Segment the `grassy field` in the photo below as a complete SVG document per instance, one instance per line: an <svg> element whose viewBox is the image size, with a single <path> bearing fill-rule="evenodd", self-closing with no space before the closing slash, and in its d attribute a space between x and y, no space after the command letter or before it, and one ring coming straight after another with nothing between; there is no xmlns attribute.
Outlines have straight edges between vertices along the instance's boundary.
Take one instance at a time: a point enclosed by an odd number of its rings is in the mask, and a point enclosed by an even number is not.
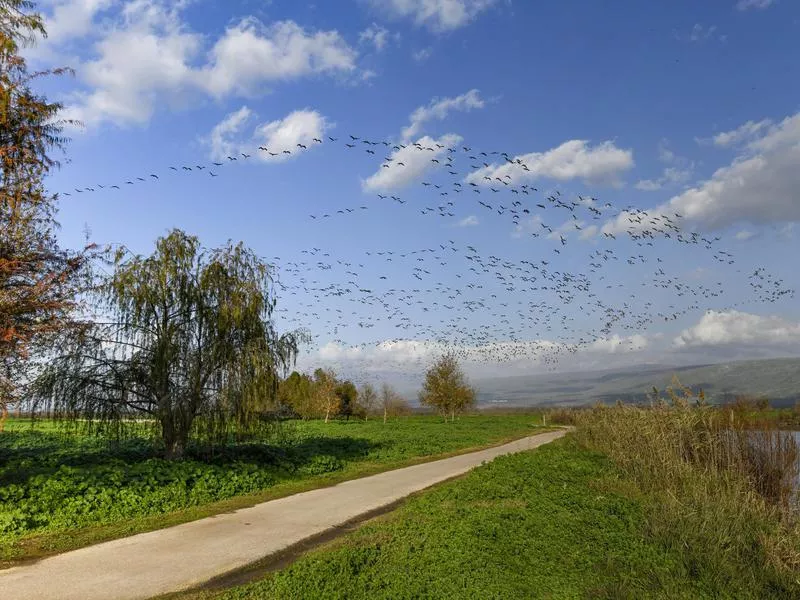
<svg viewBox="0 0 800 600"><path fill-rule="evenodd" d="M188 593L171 597L186 600L441 598L509 599L538 598L738 598L797 598L800 586L787 587L787 582L766 569L754 578L752 571L736 564L720 572L686 554L684 549L652 534L648 524L650 503L605 455L588 450L570 436L534 451L499 458L465 476L410 499L403 507L311 552L287 568L271 574L258 581L224 591Z"/></svg>
<svg viewBox="0 0 800 600"><path fill-rule="evenodd" d="M348 479L505 441L540 431L538 417L531 415L491 416L463 416L454 423L444 423L437 417L415 416L393 419L387 424L377 421L292 422L270 443L238 445L209 458L190 452L186 461L170 462L160 458L148 439L134 438L115 445L99 438L62 432L54 423L40 422L32 429L27 421L11 420L0 437L0 566L9 566L18 561L72 549L89 544L175 524Z"/></svg>

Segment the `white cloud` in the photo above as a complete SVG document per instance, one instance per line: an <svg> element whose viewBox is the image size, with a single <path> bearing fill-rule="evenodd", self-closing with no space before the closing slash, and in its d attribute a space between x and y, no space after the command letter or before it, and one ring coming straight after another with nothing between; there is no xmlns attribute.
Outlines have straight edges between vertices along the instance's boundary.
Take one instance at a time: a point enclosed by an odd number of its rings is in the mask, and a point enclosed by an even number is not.
<svg viewBox="0 0 800 600"><path fill-rule="evenodd" d="M669 148L666 140L662 139L659 143L658 148L658 160L666 165L661 176L657 179L640 180L635 184L635 188L644 191L654 191L659 190L666 186L684 183L690 179L694 169L694 163L683 157L679 156Z"/></svg>
<svg viewBox="0 0 800 600"><path fill-rule="evenodd" d="M457 226L462 227L477 226L479 223L479 219L474 215L469 215L463 219L458 222Z"/></svg>
<svg viewBox="0 0 800 600"><path fill-rule="evenodd" d="M639 351L646 348L648 344L648 340L642 335L638 334L627 337L622 337L616 334L608 338L602 338L595 341L590 344L587 349L589 351L613 354Z"/></svg>
<svg viewBox="0 0 800 600"><path fill-rule="evenodd" d="M473 109L479 109L485 107L485 101L481 99L479 90L473 89L454 98L435 98L426 106L419 106L410 116L410 124L402 132L403 141L408 141L421 133L424 123L433 119L444 120L451 111L462 111L467 112Z"/></svg>
<svg viewBox="0 0 800 600"><path fill-rule="evenodd" d="M426 135L413 144L405 145L398 150L394 150L390 156L392 160L388 162L389 168L379 167L375 173L362 182L362 190L370 192L385 192L397 190L421 179L423 175L434 169L437 165L432 159L439 159L447 153L447 149L455 146L463 139L459 136L453 133L444 135L437 139ZM418 146L423 147L421 151Z"/></svg>
<svg viewBox="0 0 800 600"><path fill-rule="evenodd" d="M457 29L464 26L473 20L480 14L496 3L496 0L371 0L372 6L394 17L412 19L416 25L426 27L433 31L440 32Z"/></svg>
<svg viewBox="0 0 800 600"><path fill-rule="evenodd" d="M424 48L419 50L412 53L412 58L417 62L423 62L429 58L432 54L432 49L428 47L429 48Z"/></svg>
<svg viewBox="0 0 800 600"><path fill-rule="evenodd" d="M736 5L737 10L742 11L746 11L750 9L763 9L767 8L773 4L777 2L777 0L739 0Z"/></svg>
<svg viewBox="0 0 800 600"><path fill-rule="evenodd" d="M208 140L211 148L211 158L218 160L230 155L238 155L241 150L241 143L235 141L236 137L240 136L245 126L252 116L252 111L246 106L242 106L239 110L229 114L212 129Z"/></svg>
<svg viewBox="0 0 800 600"><path fill-rule="evenodd" d="M636 183L634 187L639 190L644 191L655 191L659 190L663 187L663 183L659 180L641 180Z"/></svg>
<svg viewBox="0 0 800 600"><path fill-rule="evenodd" d="M792 322L777 316L762 316L733 310L724 312L711 311L705 313L696 325L683 331L673 340L673 345L678 348L687 348L709 346L772 346L800 348L800 323Z"/></svg>
<svg viewBox="0 0 800 600"><path fill-rule="evenodd" d="M494 164L475 171L468 176L465 181L480 184L488 183L484 177L505 179L507 175L516 183L543 178L549 178L564 181L572 179L581 179L590 183L620 184L619 175L635 166L632 151L616 147L612 141L605 141L593 147L585 140L570 140L557 147L541 153L536 152L514 157L511 161L501 165Z"/></svg>
<svg viewBox="0 0 800 600"><path fill-rule="evenodd" d="M715 145L721 147L726 147L737 146L744 142L750 141L754 138L766 128L773 124L768 118L757 122L751 120L731 131L719 133L712 138Z"/></svg>
<svg viewBox="0 0 800 600"><path fill-rule="evenodd" d="M765 223L800 221L800 116L799 112L768 128L758 137L747 143L730 165L720 168L707 180L673 198L655 212L668 213L679 212L686 218L712 228L723 228L738 222Z"/></svg>
<svg viewBox="0 0 800 600"><path fill-rule="evenodd" d="M696 23L686 38L690 41L695 42L704 41L714 36L718 26L713 25L705 28L702 24Z"/></svg>
<svg viewBox="0 0 800 600"><path fill-rule="evenodd" d="M256 19L250 17L227 29L225 33L215 44L210 53L210 63L202 70L200 80L208 91L217 98L230 94L249 95L256 94L265 83L316 74L347 73L354 71L356 54L336 31L324 31L310 32L292 21L282 21L266 26Z"/></svg>
<svg viewBox="0 0 800 600"><path fill-rule="evenodd" d="M512 237L517 238L532 234L540 234L543 232L543 228L541 227L542 219L540 215L534 215L529 218L516 225L512 233Z"/></svg>
<svg viewBox="0 0 800 600"><path fill-rule="evenodd" d="M122 12L122 26L110 28L95 46L98 58L84 63L78 70L80 76L93 91L76 93L72 104L67 105L66 113L69 118L76 118L91 126L106 120L121 123L145 123L152 116L158 97L173 102L186 91L193 78L192 70L189 64L201 48L201 35L185 31L175 10L167 9L154 1L138 0L126 5Z"/></svg>
<svg viewBox="0 0 800 600"><path fill-rule="evenodd" d="M377 51L383 50L388 43L389 37L389 31L385 28L380 26L373 22L369 27L359 33L359 43L371 43Z"/></svg>
<svg viewBox="0 0 800 600"><path fill-rule="evenodd" d="M691 177L693 170L692 168L666 167L663 171L662 176L655 180L640 180L635 184L635 188L644 191L654 191L659 190L668 185L679 184L687 182Z"/></svg>
<svg viewBox="0 0 800 600"><path fill-rule="evenodd" d="M757 234L751 231L745 230L741 230L735 234L735 239L741 241L746 241L756 236Z"/></svg>
<svg viewBox="0 0 800 600"><path fill-rule="evenodd" d="M329 126L327 120L319 112L308 109L294 111L284 118L254 126L249 135L245 133L255 116L248 107L244 106L238 110L229 114L213 128L206 141L210 147L211 157L216 160L222 160L229 156L240 158L243 151L264 162L278 162L291 159L316 145L314 138L321 139ZM257 146L265 146L269 151L256 150ZM283 150L288 150L291 154L285 154ZM307 148L297 147L300 143Z"/></svg>
<svg viewBox="0 0 800 600"><path fill-rule="evenodd" d="M189 1L168 2L164 0L131 0L101 25L92 20L111 4L112 0L71 0L57 5L51 17L58 23L56 41L73 36L97 34L92 50L94 56L76 67L79 76L89 89L72 94L65 116L78 119L90 126L107 121L122 125L147 123L158 106L167 105L172 107L189 105L189 100L208 95L220 99L234 95L247 97L261 93L272 83L316 75L353 75L358 71L356 64L357 54L336 31L310 31L291 21L282 21L266 25L251 17L232 25L213 43L205 57L206 37L188 28L181 17ZM82 7L67 18L61 7Z"/></svg>
<svg viewBox="0 0 800 600"><path fill-rule="evenodd" d="M58 0L53 3L52 10L45 18L45 25L48 36L45 44L52 45L83 36L90 32L96 15L111 7L118 0Z"/></svg>
<svg viewBox="0 0 800 600"><path fill-rule="evenodd" d="M335 342L330 342L320 347L317 353L319 359L326 362L342 364L349 362L357 362L360 369L370 370L392 368L415 367L446 352L453 352L465 363L471 364L502 361L501 357L516 356L518 361L535 363L550 356L555 352L563 353L569 346L561 342L541 340L496 342L479 345L466 345L448 344L426 340L389 340L370 345L348 346ZM643 350L648 346L648 339L639 334L627 337L615 335L608 338L602 338L576 347L577 354L590 355L606 355L631 353Z"/></svg>
<svg viewBox="0 0 800 600"><path fill-rule="evenodd" d="M717 169L708 180L702 181L661 205L642 213L643 218L640 224L630 224L627 211L603 225L603 232L614 233L648 228L648 217L660 214L672 215L679 212L686 221L691 221L708 229L721 229L739 223L793 225L800 220L800 161L800 112L776 124L759 127L760 133L741 147L731 164ZM739 134L731 134L731 138L743 140Z"/></svg>

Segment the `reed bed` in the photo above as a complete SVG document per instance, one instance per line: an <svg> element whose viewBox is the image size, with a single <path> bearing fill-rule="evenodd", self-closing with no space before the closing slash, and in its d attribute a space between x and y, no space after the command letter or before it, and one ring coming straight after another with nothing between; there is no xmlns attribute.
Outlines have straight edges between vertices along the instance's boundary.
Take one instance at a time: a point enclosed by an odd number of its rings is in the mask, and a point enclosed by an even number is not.
<svg viewBox="0 0 800 600"><path fill-rule="evenodd" d="M691 574L703 571L724 586L725 581L745 576L753 582L754 597L800 597L800 527L798 523L798 444L791 434L778 430L774 420L759 422L753 414L727 407L709 407L687 388L679 387L678 392L669 389L669 399L654 399L650 406L616 405L598 405L590 409L552 411L549 421L576 425L576 438L588 448L607 454L620 469L620 481L604 483L612 487L623 486L644 500L648 508L648 532L668 546L681 548L685 567Z"/></svg>

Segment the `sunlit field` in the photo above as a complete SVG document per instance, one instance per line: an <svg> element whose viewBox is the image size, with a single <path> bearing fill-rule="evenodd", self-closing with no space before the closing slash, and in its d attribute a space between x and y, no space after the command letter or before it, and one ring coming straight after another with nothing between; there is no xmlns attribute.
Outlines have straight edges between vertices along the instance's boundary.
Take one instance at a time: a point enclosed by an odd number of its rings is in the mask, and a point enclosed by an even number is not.
<svg viewBox="0 0 800 600"><path fill-rule="evenodd" d="M528 435L540 430L540 417L530 414L498 416L468 415L447 423L434 416L394 417L384 424L382 420L298 421L283 422L267 439L232 445L211 454L209 449L191 445L184 461L163 460L160 449L148 437L136 436L119 441L69 431L52 421L9 420L0 440L0 555L5 561L74 547L93 541L172 524L304 489Z"/></svg>

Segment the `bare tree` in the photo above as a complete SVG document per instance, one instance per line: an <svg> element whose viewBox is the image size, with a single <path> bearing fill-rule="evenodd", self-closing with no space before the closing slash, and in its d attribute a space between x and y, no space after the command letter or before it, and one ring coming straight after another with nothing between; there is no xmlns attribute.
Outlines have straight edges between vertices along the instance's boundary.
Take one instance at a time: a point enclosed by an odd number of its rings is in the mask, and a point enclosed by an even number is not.
<svg viewBox="0 0 800 600"><path fill-rule="evenodd" d="M397 393L395 389L389 384L384 382L381 387L379 398L379 402L383 412L383 422L386 423L389 416L395 416L410 413L410 407L407 401Z"/></svg>
<svg viewBox="0 0 800 600"><path fill-rule="evenodd" d="M375 411L378 401L378 395L374 387L371 383L367 382L362 385L358 395L358 402L364 411L365 420L368 420L368 416Z"/></svg>

